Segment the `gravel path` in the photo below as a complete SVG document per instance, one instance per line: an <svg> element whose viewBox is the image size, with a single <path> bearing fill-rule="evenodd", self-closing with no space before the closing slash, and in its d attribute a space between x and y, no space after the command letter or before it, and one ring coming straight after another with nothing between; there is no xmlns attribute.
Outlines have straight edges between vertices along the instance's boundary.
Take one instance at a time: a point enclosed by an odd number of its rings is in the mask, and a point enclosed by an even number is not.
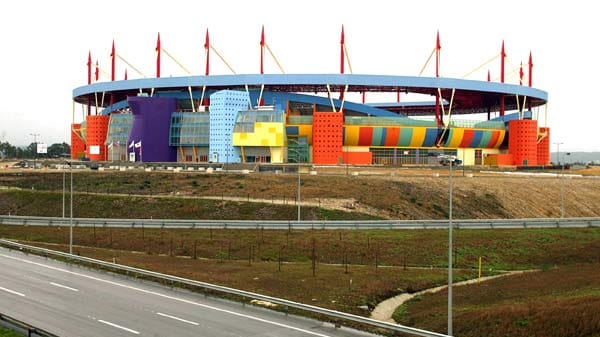
<svg viewBox="0 0 600 337"><path fill-rule="evenodd" d="M447 285L437 287L423 290L412 294L404 293L388 299L378 304L371 313L371 318L392 323L397 323L393 320L392 316L396 308L416 296L428 293L435 293L447 288ZM453 286L459 286L481 282L501 277L533 271L510 271L502 274L474 279L454 283Z"/></svg>

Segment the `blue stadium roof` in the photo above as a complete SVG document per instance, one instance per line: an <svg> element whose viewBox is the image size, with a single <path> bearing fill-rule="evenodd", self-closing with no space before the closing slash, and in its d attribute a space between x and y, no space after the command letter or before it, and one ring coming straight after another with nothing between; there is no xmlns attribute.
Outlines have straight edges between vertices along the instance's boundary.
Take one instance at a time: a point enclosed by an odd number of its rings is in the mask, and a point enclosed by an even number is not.
<svg viewBox="0 0 600 337"><path fill-rule="evenodd" d="M255 89L263 87L265 91L295 93L323 93L328 91L327 86L337 95L347 84L349 92L396 92L424 94L435 97L440 89L444 100L449 101L454 89L453 113L459 114L478 113L498 110L503 98L506 110L514 110L521 104L526 96L526 103L534 107L546 104L548 97L547 92L527 86L493 82L448 78L381 75L334 74L247 74L245 75L221 75L151 78L134 79L125 81L99 82L73 89L73 98L77 103L96 105L96 93L113 98L97 103L105 107L111 102L125 101L127 96L134 96L141 92L149 93L183 92L187 93L189 86L195 93L204 87L211 92L228 89L235 90ZM370 104L372 108L407 114L430 113L434 106L430 103L414 102Z"/></svg>

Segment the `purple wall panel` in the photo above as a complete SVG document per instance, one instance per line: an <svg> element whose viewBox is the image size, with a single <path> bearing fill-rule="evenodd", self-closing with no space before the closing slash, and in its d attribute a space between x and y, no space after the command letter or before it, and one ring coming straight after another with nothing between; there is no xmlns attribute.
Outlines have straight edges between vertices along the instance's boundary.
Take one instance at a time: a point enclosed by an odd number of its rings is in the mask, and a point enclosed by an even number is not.
<svg viewBox="0 0 600 337"><path fill-rule="evenodd" d="M177 155L176 148L169 146L169 133L171 113L176 111L176 98L154 97L128 97L127 100L129 105L132 110L133 118L132 128L128 140L128 152L136 152L136 161L151 162L172 162L177 160ZM132 142L136 143L141 142L141 147L129 147Z"/></svg>

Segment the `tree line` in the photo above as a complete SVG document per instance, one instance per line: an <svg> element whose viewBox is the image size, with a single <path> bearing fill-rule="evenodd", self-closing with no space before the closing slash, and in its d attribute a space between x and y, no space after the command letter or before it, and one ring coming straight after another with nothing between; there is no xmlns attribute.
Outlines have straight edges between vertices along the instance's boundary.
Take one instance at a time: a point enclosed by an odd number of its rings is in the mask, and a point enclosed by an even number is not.
<svg viewBox="0 0 600 337"><path fill-rule="evenodd" d="M0 158L32 159L35 158L56 158L61 157L70 156L70 145L64 142L62 143L56 143L48 146L46 154L37 154L37 143L30 143L28 146L24 147L15 146L7 142L0 142Z"/></svg>

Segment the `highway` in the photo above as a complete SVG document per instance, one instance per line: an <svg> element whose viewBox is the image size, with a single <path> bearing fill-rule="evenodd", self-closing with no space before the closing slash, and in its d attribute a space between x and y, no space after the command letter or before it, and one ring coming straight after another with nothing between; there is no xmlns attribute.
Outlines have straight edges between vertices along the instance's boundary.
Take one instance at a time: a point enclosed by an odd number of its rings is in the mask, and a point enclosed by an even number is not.
<svg viewBox="0 0 600 337"><path fill-rule="evenodd" d="M304 336L308 337L369 336L374 335L345 328L336 328L331 324L220 299L208 297L182 290L175 290L146 281L135 280L124 276L98 271L0 247L0 312L62 337L105 336L244 336Z"/></svg>

